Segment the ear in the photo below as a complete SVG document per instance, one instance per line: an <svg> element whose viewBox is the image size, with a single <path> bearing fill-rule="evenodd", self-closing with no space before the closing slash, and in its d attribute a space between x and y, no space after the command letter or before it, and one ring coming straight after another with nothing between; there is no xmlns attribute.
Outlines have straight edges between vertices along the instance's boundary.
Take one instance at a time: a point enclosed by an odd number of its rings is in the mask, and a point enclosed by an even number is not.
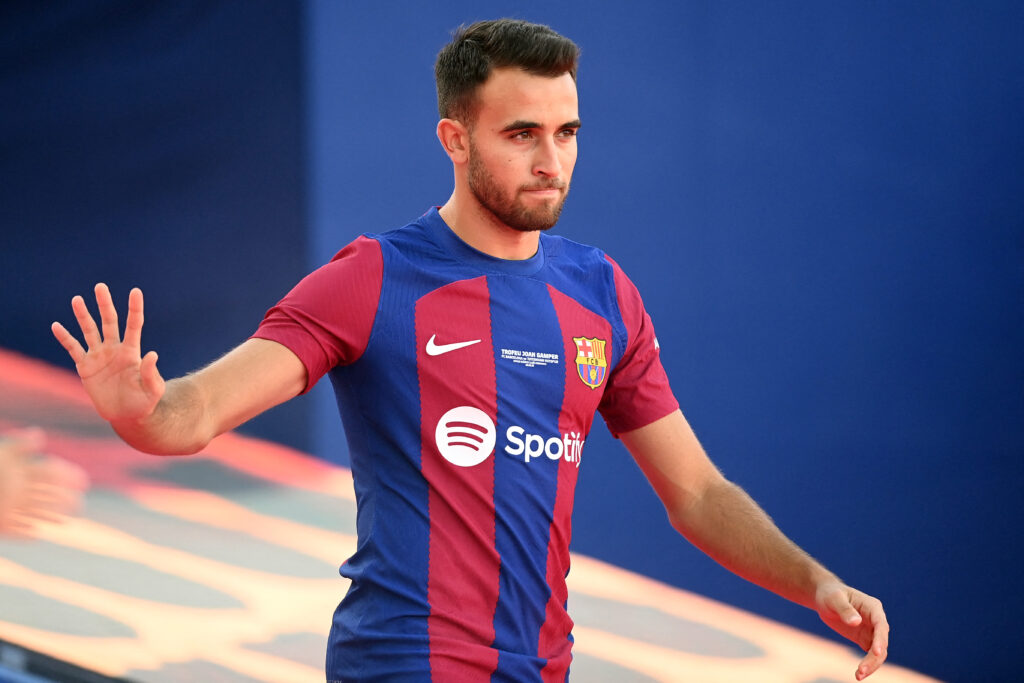
<svg viewBox="0 0 1024 683"><path fill-rule="evenodd" d="M469 132L465 125L456 119L445 118L440 120L437 126L437 136L444 149L454 164L467 163L469 156Z"/></svg>

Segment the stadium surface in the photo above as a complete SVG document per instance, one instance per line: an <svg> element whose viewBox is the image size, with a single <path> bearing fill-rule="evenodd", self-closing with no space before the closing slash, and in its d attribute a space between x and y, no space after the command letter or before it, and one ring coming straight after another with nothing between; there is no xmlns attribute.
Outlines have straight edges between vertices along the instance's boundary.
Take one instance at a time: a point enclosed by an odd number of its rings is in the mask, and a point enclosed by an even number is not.
<svg viewBox="0 0 1024 683"><path fill-rule="evenodd" d="M355 503L349 471L279 445L228 433L217 439L202 454L185 458L156 458L129 449L94 413L74 373L0 350L0 430L32 425L46 429L48 451L84 466L92 479L83 515L61 525L47 525L35 542L0 540L0 680L42 680L14 670L59 671L58 680L124 680L154 683L197 681L215 683L322 681L325 642L333 609L348 586L336 568L355 548ZM576 623L572 681L601 683L695 681L707 682L820 683L852 681L859 655L852 649L588 558L574 554L570 578L570 610ZM880 683L915 683L935 680L888 664L870 680Z"/></svg>

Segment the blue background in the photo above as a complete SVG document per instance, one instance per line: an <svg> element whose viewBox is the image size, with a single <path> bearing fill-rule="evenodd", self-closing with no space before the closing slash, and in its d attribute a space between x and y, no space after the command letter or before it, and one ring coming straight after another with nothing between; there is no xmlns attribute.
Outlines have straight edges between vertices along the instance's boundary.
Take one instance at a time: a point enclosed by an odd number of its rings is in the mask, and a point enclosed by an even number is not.
<svg viewBox="0 0 1024 683"><path fill-rule="evenodd" d="M106 280L122 303L134 284L147 294L146 347L159 349L163 374L173 377L210 361L249 335L264 312L297 280L359 233L396 227L449 197L451 168L434 137L433 57L459 23L506 14L550 24L582 46L580 158L559 233L606 248L635 280L657 325L663 358L684 411L720 468L749 491L796 541L853 584L884 598L893 625L892 660L948 680L1009 680L1019 670L1019 527L1024 448L1024 68L1024 6L1013 2L875 3L648 2L484 3L213 2L149 4L110 0L88 3L7 2L0 9L0 345L70 367L47 327L53 318L72 323L68 299ZM732 577L677 537L637 467L601 426L589 437L576 502L574 549L816 632L826 633L814 615ZM245 430L345 463L328 385L256 419Z"/></svg>

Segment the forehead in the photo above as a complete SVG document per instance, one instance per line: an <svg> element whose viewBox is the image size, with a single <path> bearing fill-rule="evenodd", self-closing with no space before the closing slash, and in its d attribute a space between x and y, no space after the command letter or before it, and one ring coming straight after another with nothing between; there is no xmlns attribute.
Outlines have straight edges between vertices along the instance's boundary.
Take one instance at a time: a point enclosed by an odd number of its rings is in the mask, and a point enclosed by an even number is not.
<svg viewBox="0 0 1024 683"><path fill-rule="evenodd" d="M476 97L476 125L500 128L512 121L533 121L545 127L557 127L578 118L578 101L576 84L568 73L555 77L538 76L516 68L499 68L493 70L485 83L478 89Z"/></svg>

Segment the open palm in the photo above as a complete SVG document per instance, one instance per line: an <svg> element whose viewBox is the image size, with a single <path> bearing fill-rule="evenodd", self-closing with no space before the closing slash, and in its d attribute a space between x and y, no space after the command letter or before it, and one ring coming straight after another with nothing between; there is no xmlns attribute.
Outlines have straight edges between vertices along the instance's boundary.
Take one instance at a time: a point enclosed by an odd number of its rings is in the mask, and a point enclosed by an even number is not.
<svg viewBox="0 0 1024 683"><path fill-rule="evenodd" d="M101 283L94 288L102 328L98 328L82 297L76 295L72 301L72 307L86 344L86 348L57 321L51 327L53 334L70 355L86 390L100 416L112 422L126 420L138 420L150 415L164 393L165 384L156 367L157 354L152 351L141 357L141 332L143 324L143 294L137 287L130 292L124 339L120 337L118 318L109 290L105 284Z"/></svg>

